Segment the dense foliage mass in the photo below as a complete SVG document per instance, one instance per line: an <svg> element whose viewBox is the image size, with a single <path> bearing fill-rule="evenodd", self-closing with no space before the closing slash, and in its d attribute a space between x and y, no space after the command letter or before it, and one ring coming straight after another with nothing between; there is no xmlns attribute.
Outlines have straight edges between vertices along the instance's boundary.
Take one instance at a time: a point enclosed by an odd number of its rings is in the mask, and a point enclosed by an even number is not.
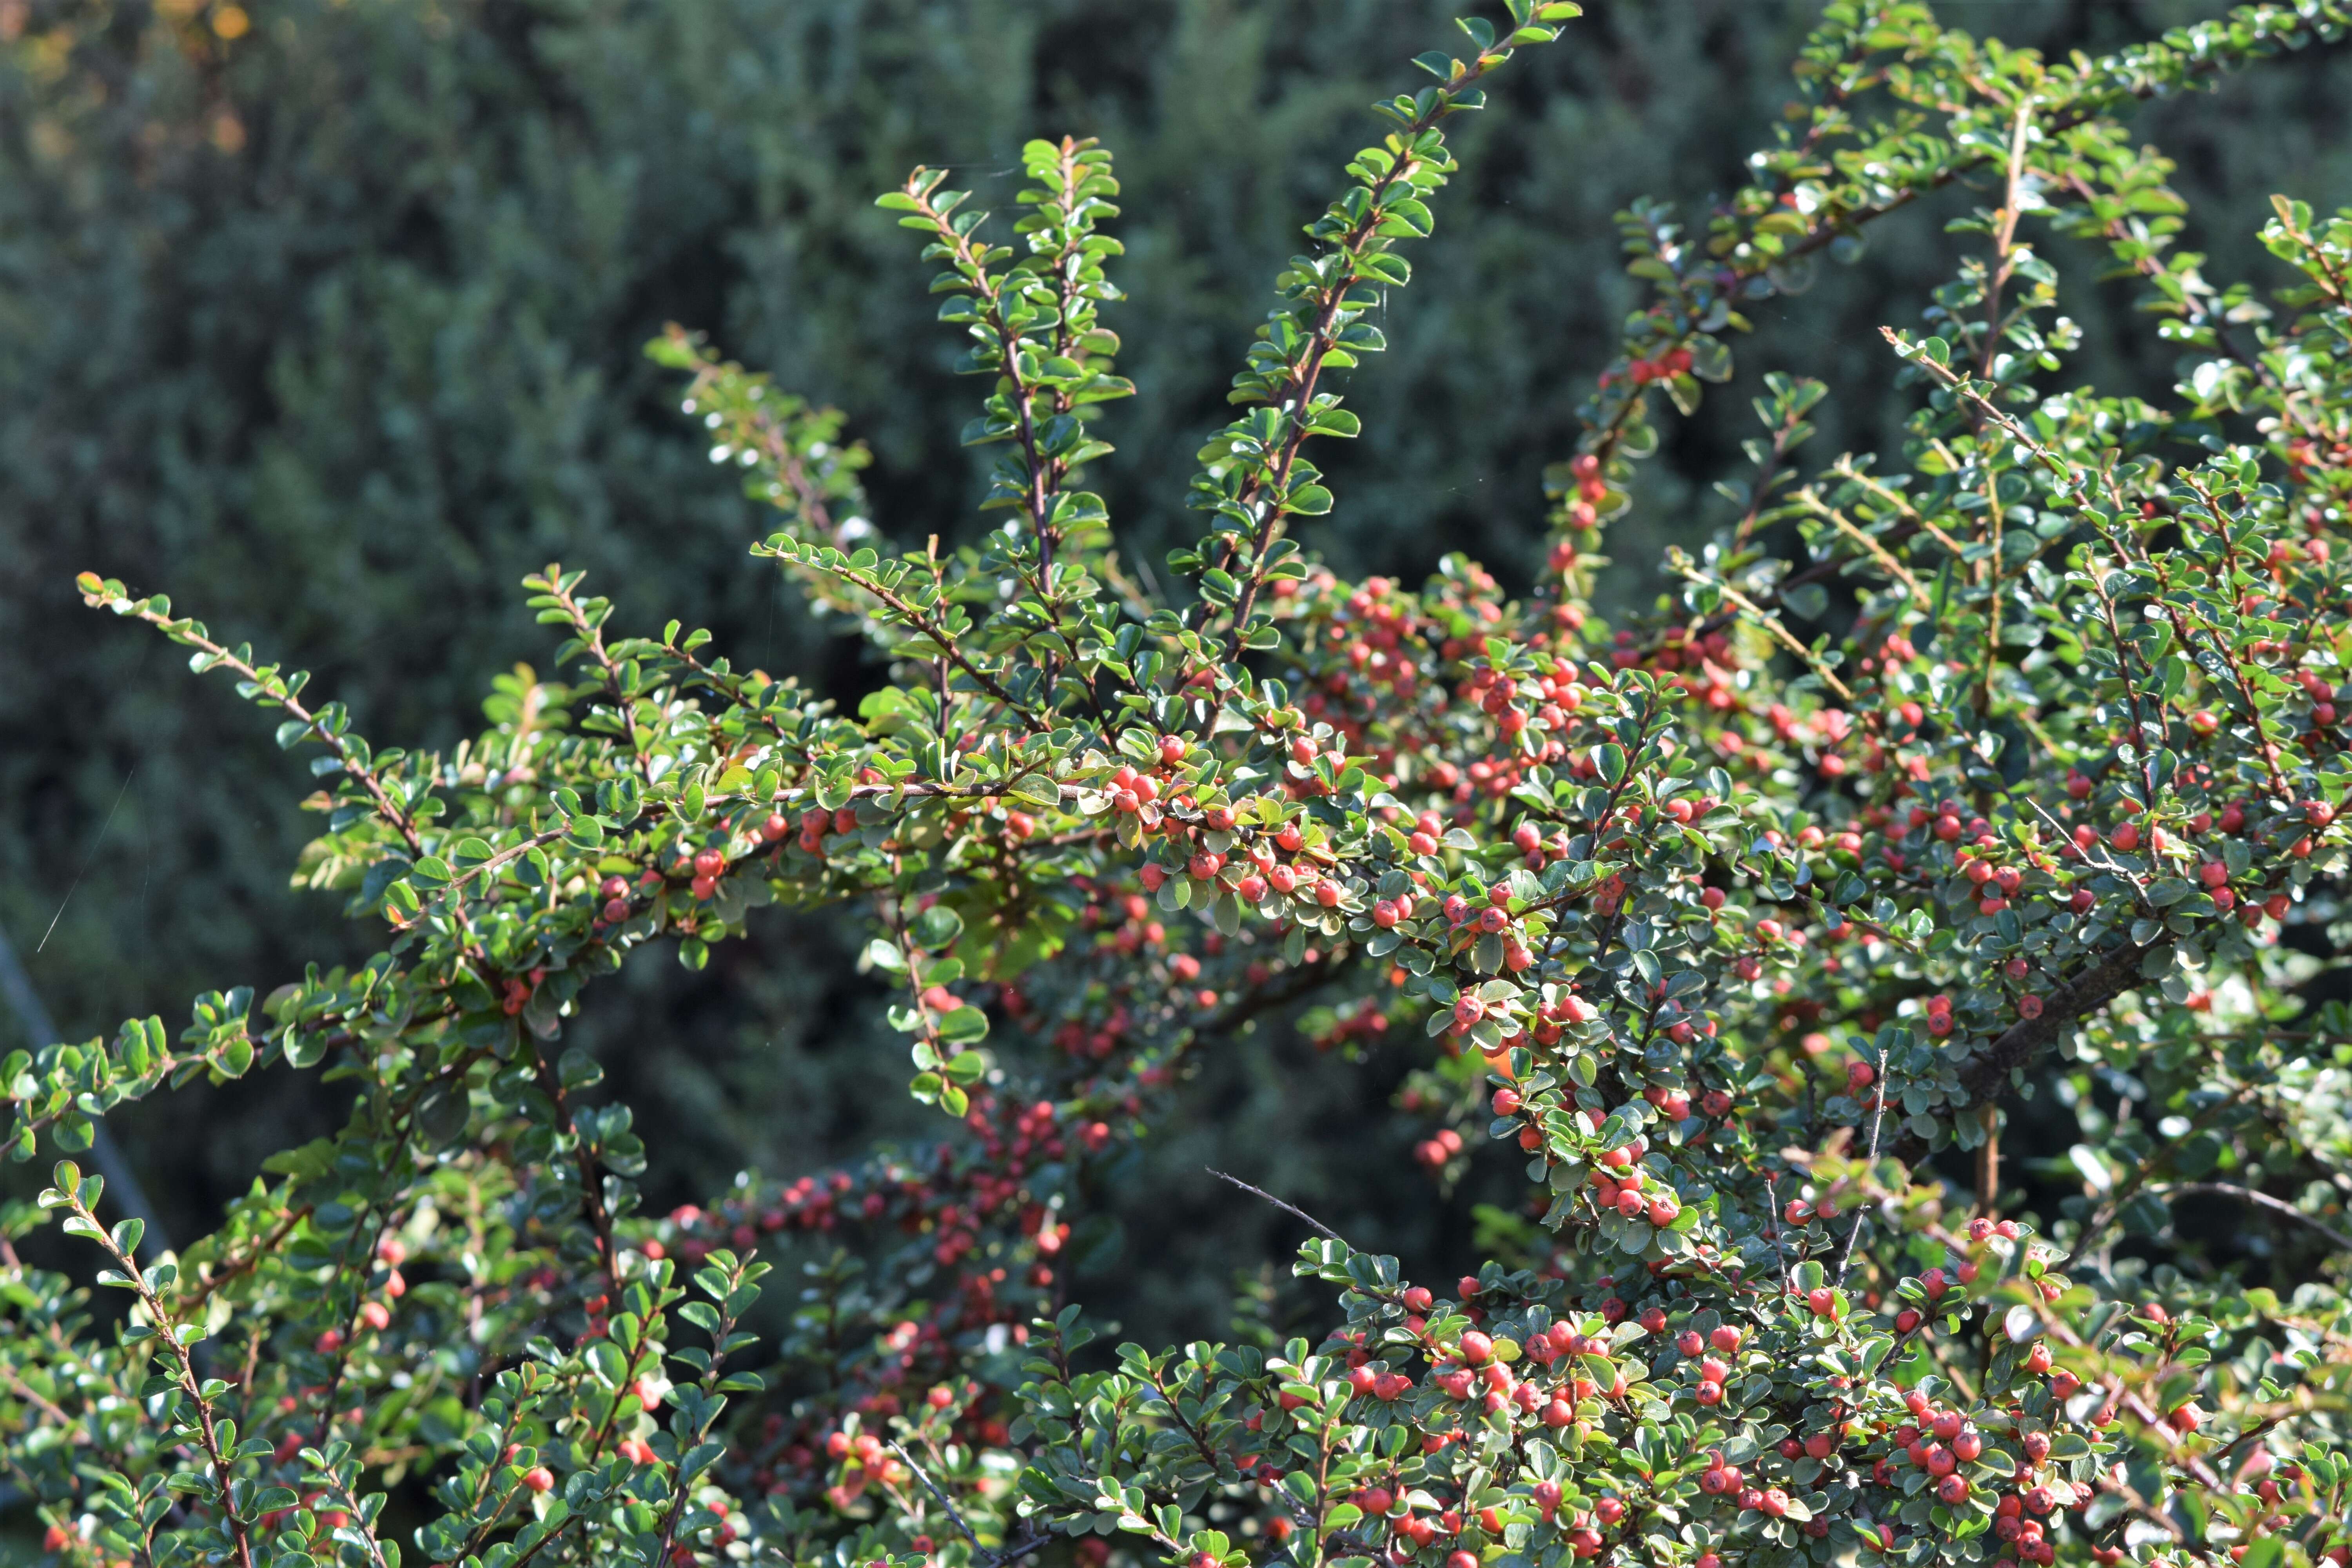
<svg viewBox="0 0 2352 1568"><path fill-rule="evenodd" d="M2161 160L2118 124L2131 105L2352 28L2336 0L2256 5L2118 55L2056 63L1941 27L1916 0L1836 0L1801 53L1787 130L1698 230L1648 205L1622 216L1633 274L1652 287L1554 479L1549 575L1522 600L1458 555L1423 585L1340 581L1304 547L1338 503L1309 443L1360 434L1333 382L1372 353L1454 163L1444 126L1518 50L1554 41L1573 5L1518 0L1402 97L1289 267L1190 492L1210 531L1168 563L1194 592L1165 603L1113 553L1107 508L1080 484L1120 402L1111 159L1090 142L1032 142L1010 244L929 168L881 200L917 233L987 395L966 439L1000 450L987 504L1006 521L974 549L887 544L840 421L674 332L652 351L688 377L686 407L782 522L758 552L888 651L897 678L848 717L676 625L634 637L560 564L528 583L563 679L506 683L484 734L444 754L374 747L296 676L96 575L82 593L226 668L326 782L302 875L393 933L369 963L199 1000L192 1021L9 1059L13 1152L75 1153L125 1100L276 1060L350 1087L348 1126L275 1159L215 1237L160 1258L69 1162L42 1200L132 1305L104 1322L72 1282L6 1258L0 1400L10 1468L72 1563L1014 1562L1521 1563L1759 1562L2345 1561L2352 1314L2344 1302L2352 1016L2302 984L2343 918L2346 493L2352 489L2352 226L2282 197L2263 241L2301 280L2271 300L2202 278ZM1438 1122L1421 1152L1442 1176L1484 1135L1524 1152L1526 1214L1495 1215L1477 1274L1422 1284L1316 1223L1297 1267L1339 1298L1323 1338L1102 1352L1064 1268L1071 1230L1201 1054L1229 1050L1252 1016L1307 999L1322 1038L1428 1040L1409 1097ZM694 965L774 903L858 910L941 1139L651 1215L635 1199L646 1152L566 1032L594 980L652 943ZM1590 593L1666 402L1692 409L1754 308L1927 194L1958 182L1984 192L1922 333L1888 332L1894 378L1919 394L1900 460L1806 456L1820 383L1770 376L1736 521L1653 615L1604 625ZM2165 403L2062 388L2074 341L2039 229L2103 242L2189 368ZM2039 1215L2001 1210L2003 1117L2028 1099L2068 1106L2086 1196ZM2271 1229L2284 1288L2258 1287L2167 1242L2173 1202L2221 1198ZM813 1234L885 1248L814 1263L789 1314L761 1316L762 1253ZM1934 1163L1972 1158L1975 1198Z"/></svg>
<svg viewBox="0 0 2352 1568"><path fill-rule="evenodd" d="M671 377L638 350L673 319L846 416L876 459L862 476L877 518L952 547L978 539L984 449L957 450L969 395L921 288L875 287L908 264L902 236L871 200L916 163L951 163L979 205L1010 209L1031 134L1091 134L1118 152L1122 372L1149 392L1118 410L1115 451L1087 468L1139 574L1196 534L1185 483L1270 276L1360 137L1398 58L1453 36L1433 0L20 0L0 5L0 642L41 649L42 679L0 685L0 923L65 1036L89 1035L222 984L366 958L371 933L285 876L308 835L299 764L239 716L228 685L159 679L172 650L85 612L71 580L91 567L200 609L214 631L312 671L368 733L444 750L474 730L491 679L548 649L512 596L520 576L556 558L641 614L710 628L739 663L792 675L849 709L887 673L870 650L796 614L791 586L740 563L758 510L677 417ZM1522 595L1545 559L1522 505L1575 440L1577 398L1643 288L1617 268L1612 214L1645 192L1701 202L1742 182L1741 154L1777 121L1789 58L1820 0L1615 0L1496 79L1488 110L1452 128L1463 167L1380 367L1346 389L1377 441L1328 444L1347 522L1313 542L1340 575L1424 576L1435 530ZM751 1166L786 1171L918 1130L849 923L797 912L759 922L698 973L641 964L566 1036L602 1061L651 1145L645 1184L667 1207ZM1474 1257L1473 1205L1505 1201L1511 1173L1487 1166L1430 1205L1400 1114L1307 1160L1286 1132L1393 1090L1400 1052L1321 1072L1284 1014L1261 1024L1265 1049L1210 1060L1094 1224L1126 1223L1124 1249L1079 1241L1092 1302L1143 1335L1175 1340L1223 1324L1230 1259L1265 1258L1286 1223L1198 1174L1209 1143L1266 1152L1246 1169L1373 1247L1454 1275ZM2215 276L2263 276L2264 192L2352 201L2352 52L2319 49L2210 90L2150 100L2129 122L2174 158ZM308 1074L271 1074L117 1112L169 1236L201 1235L268 1154L340 1121L341 1099ZM1740 362L1875 386L1882 321L1909 321L1946 268L1940 224L1969 195L1954 185L1871 237L1837 281L1757 310ZM1751 379L1669 431L1594 598L1612 616L1654 593L1664 542L1696 548L1727 509L1707 486L1738 461ZM2130 0L2130 5L2006 5L1997 26L2011 44L2096 54L2216 13L2224 0ZM2077 378L2133 390L2167 386L2169 353L2088 267L2067 269ZM1896 451L1902 398L1817 404L1820 448ZM43 1044L0 1006L0 1050ZM1312 1301L1286 1284L1277 1311L1295 1327ZM1151 1228L1135 1193L1182 1222Z"/></svg>

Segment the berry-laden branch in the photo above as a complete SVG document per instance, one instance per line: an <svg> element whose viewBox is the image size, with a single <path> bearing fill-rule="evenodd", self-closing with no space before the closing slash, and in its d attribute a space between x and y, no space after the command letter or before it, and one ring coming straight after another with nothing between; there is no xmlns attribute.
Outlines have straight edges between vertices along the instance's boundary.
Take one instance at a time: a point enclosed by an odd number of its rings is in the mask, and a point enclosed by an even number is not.
<svg viewBox="0 0 2352 1568"><path fill-rule="evenodd" d="M623 609L556 565L525 582L560 673L506 678L478 734L443 752L374 753L272 667L100 579L84 591L225 667L342 776L302 873L383 937L365 963L201 997L176 1040L153 1018L0 1063L13 1152L69 1152L118 1104L268 1063L354 1090L344 1126L274 1161L214 1237L143 1275L64 1172L51 1203L141 1304L116 1326L0 1235L0 1430L64 1560L392 1562L387 1497L430 1562L929 1565L1066 1553L1083 1567L1241 1568L1377 1558L1398 1568L1629 1562L1678 1568L1890 1562L1910 1568L2317 1562L2340 1549L2352 1484L2343 1167L2352 1020L2309 975L2337 954L2352 793L2352 224L2284 204L2263 238L2301 281L2213 295L2161 246L2177 205L2127 108L2344 30L2337 0L2250 6L2106 57L2053 62L1945 28L1917 0L1832 0L1800 53L1798 112L1697 233L1644 202L1621 226L1654 300L1602 367L1540 591L1518 599L1478 563L1433 551L1423 580L1342 580L1290 522L1336 510L1306 443L1358 432L1330 381L1369 355L1455 155L1441 131L1509 53L1557 36L1570 8L1522 0L1403 100L1289 267L1192 495L1212 521L1178 560L1199 605L1157 605L1111 562L1108 509L1077 486L1118 403L1108 154L1078 138L1024 146L1017 247L993 245L929 171L887 199L923 232L986 385L969 438L1001 448L982 504L1014 518L971 546L895 552L866 521L846 426L678 334L663 341L700 434L784 520L760 546L888 652L853 714L729 658L707 630L622 634ZM649 1213L635 1185L657 1157L569 1028L648 947L696 969L780 904L856 923L935 1121L916 1135ZM1468 1272L1430 1282L1234 1177L1307 1226L1295 1298L1250 1285L1230 1336L1087 1355L1116 1205L1140 1203L1138 1150L1203 1115L1194 1069L1218 1051L1286 1076L1359 1058L1394 1095L1285 1133L1407 1148L1431 1208L1475 1193ZM1808 281L1810 256L1990 174L2000 205L1958 221L1950 280L1879 372L1834 385L1762 367L1761 437L1712 542L1676 558L1675 598L1604 616L1598 530L1632 509L1653 388L1694 417L1753 300ZM2040 221L2113 245L2158 294L2171 341L2213 357L2187 388L2084 385ZM1814 409L1891 391L1909 405L1897 449L1805 467ZM2170 1196L2192 1190L2266 1214L2262 1286ZM1998 1159L2017 1102L2060 1141L2063 1161ZM756 1313L765 1260L803 1270L803 1298ZM235 1382L201 1375L199 1335L238 1345ZM1974 1194L1941 1177L1975 1153Z"/></svg>

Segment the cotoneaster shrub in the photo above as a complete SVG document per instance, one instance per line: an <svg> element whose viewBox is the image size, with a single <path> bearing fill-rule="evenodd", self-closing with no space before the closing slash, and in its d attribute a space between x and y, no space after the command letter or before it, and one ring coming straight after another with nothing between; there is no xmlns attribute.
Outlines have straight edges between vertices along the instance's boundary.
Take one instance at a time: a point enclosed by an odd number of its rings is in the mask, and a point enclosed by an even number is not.
<svg viewBox="0 0 2352 1568"><path fill-rule="evenodd" d="M346 1129L273 1160L212 1237L161 1258L68 1160L40 1205L99 1250L100 1299L6 1252L0 1394L7 1467L62 1562L158 1563L1772 1563L2347 1561L2352 1014L2303 987L2343 918L2352 413L2352 226L2282 198L2263 241L2299 279L2271 300L2200 277L2159 156L2128 142L2125 110L2352 26L2337 0L2255 5L2113 58L2050 62L1945 29L1911 0L1831 4L1801 57L1788 131L1700 226L1649 205L1623 216L1633 273L1654 284L1554 480L1550 574L1521 600L1457 556L1422 586L1336 581L1306 548L1336 509L1309 443L1360 435L1334 383L1374 351L1452 165L1442 127L1517 49L1555 41L1574 6L1519 0L1402 98L1287 269L1192 488L1209 531L1168 563L1192 592L1165 602L1121 561L1082 471L1115 425L1116 178L1098 146L1033 142L1012 244L928 169L881 200L916 231L987 395L967 439L1000 447L983 547L904 549L866 515L842 424L675 332L652 351L688 377L685 406L782 520L759 553L889 651L895 678L850 717L722 656L699 631L632 635L561 565L528 582L562 679L502 684L483 735L445 755L374 747L292 675L96 575L88 600L157 626L313 748L325 828L298 873L390 933L368 964L198 999L193 1020L8 1060L13 1153L74 1153L123 1100L277 1061L350 1086ZM1069 1295L1065 1244L1200 1052L1243 1050L1252 1017L1297 1005L1319 1037L1412 1052L1440 1178L1491 1137L1525 1160L1527 1214L1490 1218L1494 1259L1461 1280L1416 1282L1316 1223L1297 1266L1334 1298L1320 1341L1107 1350ZM563 1032L598 979L648 945L694 964L777 901L865 920L940 1141L641 1213L642 1146ZM1927 194L1956 183L1979 193L1923 333L1888 332L1890 378L1918 402L1900 460L1802 454L1820 384L1769 374L1738 520L1652 616L1606 627L1588 609L1602 535L1658 441L1658 397L1692 410L1750 309ZM2070 388L2048 235L2096 244L2143 286L2185 374L2162 401ZM2028 1101L2066 1109L2082 1194L2042 1215L2002 1212L2003 1118ZM2256 1285L2170 1238L2168 1204L2187 1193L2239 1205L2285 1285ZM788 1309L763 1308L764 1251L809 1260Z"/></svg>

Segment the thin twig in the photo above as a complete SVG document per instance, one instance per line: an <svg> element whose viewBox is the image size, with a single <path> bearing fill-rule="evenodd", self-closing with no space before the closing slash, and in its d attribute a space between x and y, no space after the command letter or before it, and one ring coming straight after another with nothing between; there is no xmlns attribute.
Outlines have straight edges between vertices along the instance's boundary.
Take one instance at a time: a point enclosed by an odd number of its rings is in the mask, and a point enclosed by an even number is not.
<svg viewBox="0 0 2352 1568"><path fill-rule="evenodd" d="M174 618L154 608L152 601L134 603L129 611L184 645L197 649L209 662L205 668L226 667L249 685L251 697L265 698L303 725L305 735L328 748L346 774L364 789L380 818L398 833L412 856L423 857L424 846L415 816L373 767L360 760L342 733L327 726L319 715L299 700L299 677L282 679L274 690L268 679L277 673L274 666L266 672L236 651L209 638L194 621Z"/></svg>
<svg viewBox="0 0 2352 1568"><path fill-rule="evenodd" d="M1858 466L1851 454L1842 455L1832 467L1831 473L1870 492L1899 515L1913 530L1927 534L1955 557L1964 555L1967 546L1934 523L1906 499L1903 493ZM1892 530L1885 542L1898 542Z"/></svg>
<svg viewBox="0 0 2352 1568"><path fill-rule="evenodd" d="M2273 1415L2247 1427L2227 1444L2201 1457L2204 1463L2218 1473L2232 1453L2251 1442L2255 1442L2290 1418L2286 1414Z"/></svg>
<svg viewBox="0 0 2352 1568"><path fill-rule="evenodd" d="M2160 1196L2187 1194L2208 1194L2234 1197L2280 1215L2298 1221L2324 1236L2338 1249L2352 1250L2352 1238L2281 1199L2251 1188L2222 1183L2198 1182L2168 1184L2154 1190Z"/></svg>
<svg viewBox="0 0 2352 1568"><path fill-rule="evenodd" d="M1810 491L1804 491L1793 499L1807 510L1825 520L1860 545L1874 562L1906 587L1922 611L1932 610L1933 597L1914 574L1874 538L1836 509L1826 504Z"/></svg>
<svg viewBox="0 0 2352 1568"><path fill-rule="evenodd" d="M1213 1168L1203 1167L1212 1174L1240 1189L1254 1194L1302 1220L1326 1237L1355 1250L1338 1232L1297 1206L1264 1190L1228 1173Z"/></svg>
<svg viewBox="0 0 2352 1568"><path fill-rule="evenodd" d="M2088 1251L2129 1201L2152 1179L2158 1168L2227 1110L2245 1101L2262 1086L2249 1083L2201 1110L2177 1137L2169 1140L2109 1194L2079 1233L2071 1252L2050 1268L2052 1272L2063 1273Z"/></svg>
<svg viewBox="0 0 2352 1568"><path fill-rule="evenodd" d="M1785 1298L1794 1293L1790 1272L1790 1262L1781 1224L1782 1213L1777 1194L1777 1173L1768 1172L1766 1175L1768 1204L1767 1219L1771 1227L1769 1238L1780 1270L1782 1284L1781 1296Z"/></svg>
<svg viewBox="0 0 2352 1568"><path fill-rule="evenodd" d="M980 1560L998 1568L1031 1554L1051 1539L1049 1535L1029 1535L993 1552L988 1551L955 1503L930 1477L898 1441L892 1439L888 1445L939 1503L972 1546Z"/></svg>
<svg viewBox="0 0 2352 1568"><path fill-rule="evenodd" d="M1891 1088L1886 1072L1886 1053L1882 1049L1878 1055L1874 1081L1877 1091L1873 1110L1868 1149L1868 1163L1874 1170L1879 1154L1881 1128L1887 1098ZM1842 1286L1871 1205L1865 1203L1858 1206L1836 1264L1833 1284Z"/></svg>
<svg viewBox="0 0 2352 1568"><path fill-rule="evenodd" d="M237 1512L238 1492L229 1456L223 1449L214 1401L207 1396L186 1340L183 1339L184 1321L170 1310L149 1278L84 1202L78 1188L60 1185L63 1207L68 1207L113 1261L156 1331L152 1338L163 1348L152 1359L169 1364L168 1377L194 1413L194 1425L214 1481L215 1497L237 1568L255 1568L256 1560L246 1520Z"/></svg>
<svg viewBox="0 0 2352 1568"><path fill-rule="evenodd" d="M1853 693L1833 672L1822 657L1791 634L1779 618L1728 584L1706 578L1685 560L1675 563L1688 580L1715 587L1727 601L1747 613L1804 663L1850 707L1857 706Z"/></svg>
<svg viewBox="0 0 2352 1568"><path fill-rule="evenodd" d="M2025 171L2025 149L2032 122L2032 95L2021 95L2016 110L2008 160L2006 192L1993 244L1998 260L1988 285L1983 351L1979 357L1979 376L1990 379L2000 338L2002 293L2015 268L2015 234L2021 213L2020 195Z"/></svg>
<svg viewBox="0 0 2352 1568"><path fill-rule="evenodd" d="M977 1552L986 1552L986 1549L973 1529L952 1500L929 1475L899 1441L891 1439L888 1446L923 1484Z"/></svg>
<svg viewBox="0 0 2352 1568"><path fill-rule="evenodd" d="M1977 1161L1977 1213L1990 1216L1997 1211L1999 1194L2000 1136L1999 1107L1990 1103L1979 1108L1979 1121L1985 1139L1979 1148Z"/></svg>

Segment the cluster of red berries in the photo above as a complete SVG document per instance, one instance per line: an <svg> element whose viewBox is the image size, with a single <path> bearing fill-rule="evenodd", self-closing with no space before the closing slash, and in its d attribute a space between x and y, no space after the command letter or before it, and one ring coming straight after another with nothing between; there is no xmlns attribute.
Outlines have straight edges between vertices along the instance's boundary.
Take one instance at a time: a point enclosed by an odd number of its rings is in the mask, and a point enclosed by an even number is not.
<svg viewBox="0 0 2352 1568"><path fill-rule="evenodd" d="M1375 685L1386 687L1399 698L1411 699L1420 683L1419 660L1409 654L1404 643L1424 625L1411 596L1395 592L1396 584L1378 576L1369 578L1330 614L1336 651L1349 668ZM1352 625L1360 625L1361 630L1350 638L1345 632Z"/></svg>
<svg viewBox="0 0 2352 1568"><path fill-rule="evenodd" d="M1742 1512L1759 1512L1769 1518L1782 1518L1790 1512L1790 1500L1785 1489L1778 1486L1758 1487L1749 1482L1738 1468L1726 1462L1721 1449L1710 1449L1708 1468L1701 1474L1699 1484L1703 1494L1730 1498ZM1826 1534L1826 1521L1811 1521L1823 1524L1820 1533Z"/></svg>
<svg viewBox="0 0 2352 1568"><path fill-rule="evenodd" d="M1688 374L1694 363L1694 356L1688 348L1678 345L1663 350L1652 357L1631 359L1621 377L1639 386ZM1612 370L1601 373L1598 379L1599 385L1606 389L1621 379L1620 373ZM1576 461L1594 460L1591 454L1585 454ZM1588 495L1582 498L1589 501L1594 499Z"/></svg>
<svg viewBox="0 0 2352 1568"><path fill-rule="evenodd" d="M510 976L502 983L500 999L502 1011L509 1016L519 1016L529 1004L531 996L544 981L547 971L534 966L525 976Z"/></svg>
<svg viewBox="0 0 2352 1568"><path fill-rule="evenodd" d="M832 835L848 835L857 831L859 826L854 807L844 805L830 811L816 806L807 807L801 815L797 838L798 847L805 853L821 856L825 853L825 839ZM772 825L779 819L772 817L768 820Z"/></svg>
<svg viewBox="0 0 2352 1568"><path fill-rule="evenodd" d="M1934 1406L1926 1394L1915 1390L1907 1398L1914 1419L1895 1428L1890 1438L1895 1453L1927 1473L1939 1500L1955 1506L1969 1496L1969 1481L1958 1472L1960 1465L1976 1461L1984 1451L1984 1436L1960 1412ZM1874 1468L1874 1479L1885 1486L1898 1485L1891 1456L1877 1459ZM2046 1455L2047 1439L2042 1443Z"/></svg>
<svg viewBox="0 0 2352 1568"><path fill-rule="evenodd" d="M1642 1163L1649 1150L1646 1141L1637 1136L1626 1143L1603 1150L1596 1155L1587 1179L1596 1204L1628 1219L1643 1219L1662 1229L1674 1224L1681 1213L1681 1200L1673 1188ZM1598 1137L1606 1120L1600 1112L1589 1110L1582 1113L1591 1133Z"/></svg>
<svg viewBox="0 0 2352 1568"><path fill-rule="evenodd" d="M928 1246L932 1262L956 1270L954 1289L940 1292L879 1336L873 1355L844 1360L832 1370L837 1383L824 1401L812 1401L790 1421L772 1416L770 1448L776 1467L758 1478L772 1490L822 1488L836 1507L848 1507L870 1479L885 1479L893 1459L869 1464L877 1440L868 1433L829 1480L814 1472L819 1455L842 1461L849 1437L833 1423L845 1411L883 1422L922 1402L940 1411L956 1399L937 1379L961 1364L956 1337L998 1324L1017 1343L1040 1304L1035 1295L1004 1296L1013 1274L1004 1264L968 1265L985 1236L1021 1240L1035 1258L1017 1280L1027 1292L1045 1292L1054 1282L1053 1258L1066 1242L1070 1228L1027 1183L1034 1166L1101 1152L1112 1142L1112 1127L1047 1101L1020 1102L982 1093L965 1115L976 1146L964 1153L940 1142L924 1161L876 1163L863 1169L802 1177L775 1190L739 1190L710 1210L686 1205L668 1215L669 1243L652 1237L638 1244L651 1257L674 1253L689 1267L720 1246L746 1252L780 1232L832 1232L842 1223L888 1224ZM1000 1447L1008 1437L1002 1417L978 1403L974 1385L959 1417L961 1440ZM604 1331L602 1298L589 1302L591 1334Z"/></svg>

